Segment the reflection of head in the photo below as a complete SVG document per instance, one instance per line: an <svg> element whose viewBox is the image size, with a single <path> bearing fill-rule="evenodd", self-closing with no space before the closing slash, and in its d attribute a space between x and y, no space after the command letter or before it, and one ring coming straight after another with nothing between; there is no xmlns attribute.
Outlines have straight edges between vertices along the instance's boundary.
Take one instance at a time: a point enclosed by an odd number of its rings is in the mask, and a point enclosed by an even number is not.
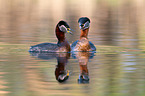
<svg viewBox="0 0 145 96"><path fill-rule="evenodd" d="M89 77L90 76L86 75L80 74L82 75L79 75L78 83L86 83L84 84L89 83Z"/></svg>
<svg viewBox="0 0 145 96"><path fill-rule="evenodd" d="M57 68L56 68L55 72L56 80L61 83L66 81L69 77L69 70L65 71L67 70L62 70L62 71Z"/></svg>

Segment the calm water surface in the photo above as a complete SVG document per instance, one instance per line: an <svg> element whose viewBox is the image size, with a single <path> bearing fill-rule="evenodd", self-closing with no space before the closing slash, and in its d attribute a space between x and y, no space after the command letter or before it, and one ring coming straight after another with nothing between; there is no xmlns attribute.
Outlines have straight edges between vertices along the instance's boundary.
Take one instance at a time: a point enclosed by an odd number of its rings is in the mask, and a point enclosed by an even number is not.
<svg viewBox="0 0 145 96"><path fill-rule="evenodd" d="M145 0L109 0L46 0L9 0L0 0L0 51L0 96L70 96L145 96L145 30L144 23L145 21L144 16ZM79 27L77 21L81 16L88 16L91 20L91 25L88 39L97 47L97 52L93 53L89 52L61 53L47 53L43 54L37 53L28 53L29 46L41 43L46 42L56 43L57 41L54 31L55 31L55 27L59 20L66 20L71 28L75 30L74 35L66 34L67 40L71 43L79 38L80 32Z"/></svg>

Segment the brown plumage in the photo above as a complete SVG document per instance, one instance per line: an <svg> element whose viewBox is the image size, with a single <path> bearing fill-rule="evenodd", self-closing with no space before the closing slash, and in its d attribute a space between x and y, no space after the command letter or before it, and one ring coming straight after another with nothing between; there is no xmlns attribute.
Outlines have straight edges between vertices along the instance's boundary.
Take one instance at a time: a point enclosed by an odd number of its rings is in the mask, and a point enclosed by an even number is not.
<svg viewBox="0 0 145 96"><path fill-rule="evenodd" d="M81 17L78 21L79 25L81 30L80 39L72 43L71 47L72 51L95 51L96 49L96 48L93 43L92 43L89 41L87 36L88 36L89 29L90 25L90 21L89 18L85 17Z"/></svg>
<svg viewBox="0 0 145 96"><path fill-rule="evenodd" d="M58 40L57 44L49 43L43 43L36 45L30 47L29 52L70 52L71 50L70 46L68 42L65 37L65 33L71 33L70 30L70 28L68 24L64 21L60 21L56 26L56 31L55 29L56 36Z"/></svg>

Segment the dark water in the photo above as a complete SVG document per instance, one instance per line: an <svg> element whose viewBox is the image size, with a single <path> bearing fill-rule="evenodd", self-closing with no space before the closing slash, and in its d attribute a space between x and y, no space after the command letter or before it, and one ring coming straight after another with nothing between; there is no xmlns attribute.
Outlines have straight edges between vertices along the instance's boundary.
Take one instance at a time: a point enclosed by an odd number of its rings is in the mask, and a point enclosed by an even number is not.
<svg viewBox="0 0 145 96"><path fill-rule="evenodd" d="M143 0L0 0L0 70L0 96L62 96L145 96L145 27L145 21L144 17L145 1ZM60 53L54 54L50 53L44 54L35 53L31 54L28 52L29 46L41 43L46 42L56 43L57 41L54 31L55 31L55 27L59 20L66 20L71 28L75 30L74 35L66 34L67 40L71 43L79 38L80 32L79 27L77 21L81 16L88 16L91 20L91 25L88 39L98 48L96 53L83 52L67 53Z"/></svg>

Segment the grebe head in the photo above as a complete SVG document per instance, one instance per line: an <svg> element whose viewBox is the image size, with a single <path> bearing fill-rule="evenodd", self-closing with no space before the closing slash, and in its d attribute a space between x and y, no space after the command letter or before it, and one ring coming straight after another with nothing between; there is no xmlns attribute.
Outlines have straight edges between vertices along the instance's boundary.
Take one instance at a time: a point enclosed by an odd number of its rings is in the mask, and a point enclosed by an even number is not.
<svg viewBox="0 0 145 96"><path fill-rule="evenodd" d="M59 20L58 26L61 32L68 33L72 34L71 29L67 23L65 21L61 20L60 22Z"/></svg>
<svg viewBox="0 0 145 96"><path fill-rule="evenodd" d="M90 27L90 19L86 17L81 17L81 19L80 17L78 21L80 29L84 30Z"/></svg>

